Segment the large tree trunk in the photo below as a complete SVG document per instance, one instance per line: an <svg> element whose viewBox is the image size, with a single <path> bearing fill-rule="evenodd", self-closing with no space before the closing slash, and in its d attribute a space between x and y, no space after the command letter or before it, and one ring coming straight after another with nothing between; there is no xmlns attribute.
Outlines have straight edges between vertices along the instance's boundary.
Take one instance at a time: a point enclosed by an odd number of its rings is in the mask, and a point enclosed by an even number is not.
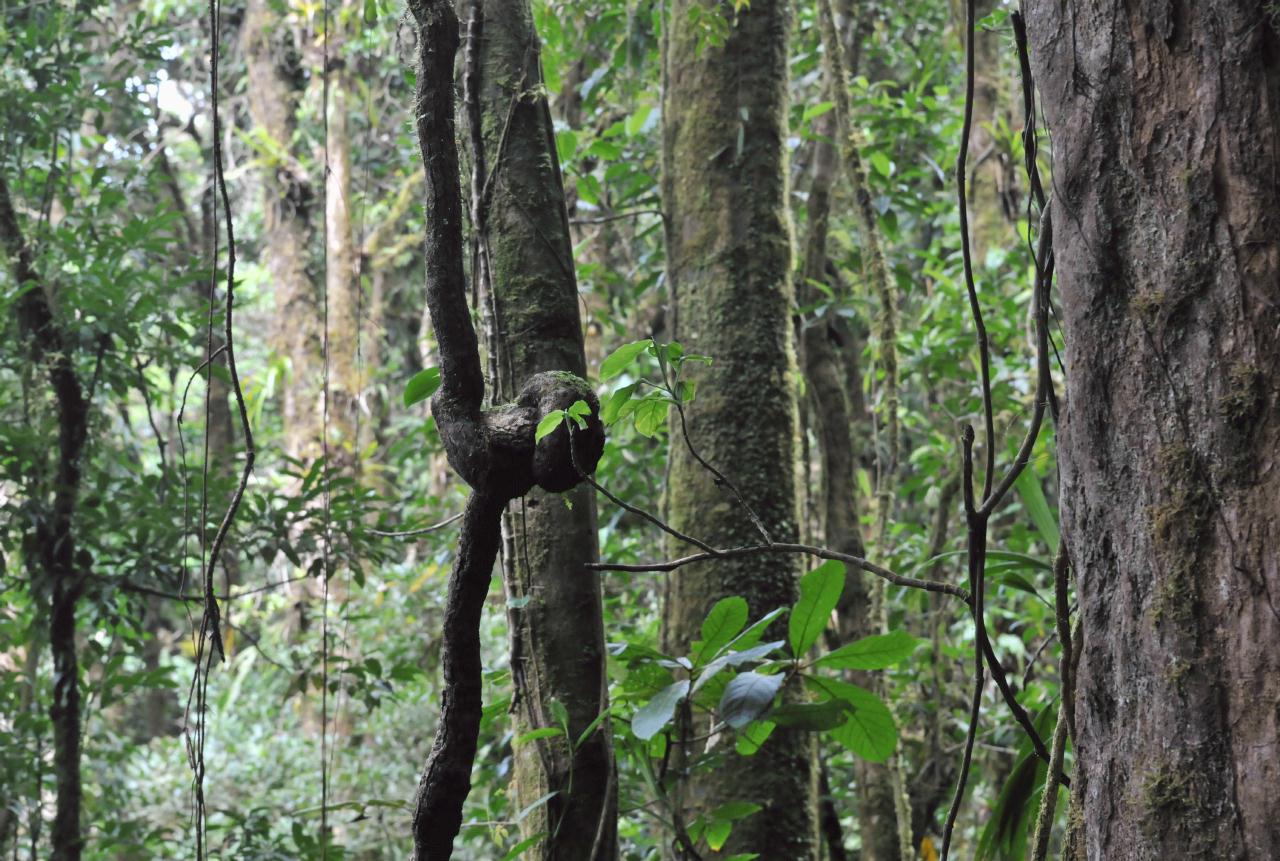
<svg viewBox="0 0 1280 861"><path fill-rule="evenodd" d="M674 334L689 352L712 356L715 362L699 376L697 398L687 407L689 436L701 456L728 474L777 540L794 541L798 529L796 368L792 324L791 248L786 193L787 50L791 16L786 0L757 0L735 14L726 2L711 13L725 15L727 31L723 44L708 44L704 33L685 24L697 0L677 0L670 9L665 62L664 127L664 189ZM753 800L765 809L735 825L726 853L756 851L763 858L816 859L816 768L812 735L779 729L753 758L731 757L712 772L694 775L686 789L691 816L731 799ZM799 559L757 555L682 568L670 576L664 616L664 644L669 652L685 654L709 608L719 599L734 594L747 598L753 618L794 601ZM691 455L677 422L673 425L668 493L669 518L677 529L723 547L760 540L747 514Z"/></svg>
<svg viewBox="0 0 1280 861"><path fill-rule="evenodd" d="M608 706L605 643L599 575L583 567L598 558L594 493L583 485L561 496L536 487L512 504L507 518L508 550L505 567L508 597L519 600L510 608L511 657L519 731L559 726L554 704L561 703L568 714L569 738L538 739L515 750L515 805L522 809L551 793L555 794L521 821L522 835L548 834L526 857L570 861L603 861L617 856L617 794L610 727L607 720L576 750L571 744ZM479 113L475 178L483 199L476 203L485 298L491 305L499 400L511 400L522 383L540 371L567 371L585 378L586 366L569 227L529 0L483 0L474 6L464 64L472 119Z"/></svg>
<svg viewBox="0 0 1280 861"><path fill-rule="evenodd" d="M1061 445L1064 528L1074 552L1084 633L1076 717L1085 850L1089 858L1280 858L1276 789L1280 776L1280 503L1280 306L1280 39L1264 5L1253 0L1200 0L1196 3L1096 3L1031 0L1028 17L1035 66L1054 145L1055 247L1065 326L1068 395Z"/></svg>
<svg viewBox="0 0 1280 861"><path fill-rule="evenodd" d="M311 459L320 455L321 423L318 365L320 341L317 288L307 271L306 256L311 234L309 210L315 194L300 166L290 154L296 126L296 111L303 78L292 37L269 0L248 0L242 31L248 78L247 91L250 115L263 134L273 142L262 173L264 219L262 243L266 265L274 286L276 311L272 347L290 363L290 376L283 390L282 419L286 437L285 452L292 457Z"/></svg>

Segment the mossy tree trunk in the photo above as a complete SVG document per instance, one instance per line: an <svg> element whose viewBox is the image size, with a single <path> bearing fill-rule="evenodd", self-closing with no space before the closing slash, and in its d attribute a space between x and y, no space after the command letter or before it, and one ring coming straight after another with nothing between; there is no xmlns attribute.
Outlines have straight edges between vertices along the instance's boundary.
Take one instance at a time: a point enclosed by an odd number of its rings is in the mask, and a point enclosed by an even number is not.
<svg viewBox="0 0 1280 861"><path fill-rule="evenodd" d="M1202 0L1194 4L1031 2L1027 9L1033 61L1054 146L1055 253L1062 298L1067 386L1061 445L1064 532L1072 547L1084 631L1076 710L1077 781L1085 850L1090 858L1280 858L1280 817L1276 817L1280 687L1280 350L1280 19L1254 0Z"/></svg>
<svg viewBox="0 0 1280 861"><path fill-rule="evenodd" d="M714 357L714 364L697 375L697 398L687 407L689 439L703 457L729 475L777 541L796 540L799 518L796 477L798 459L797 372L792 322L791 237L786 194L787 49L792 13L786 0L755 0L735 13L730 3L714 4L709 14L724 16L724 41L707 41L705 32L686 24L698 0L675 0L668 14L664 102L664 192L674 335L688 351ZM763 858L817 858L815 744L810 733L777 730L754 758L729 755L711 771L690 775L681 791L689 818L734 798L759 803L764 809L735 825L726 853L756 851ZM671 573L665 605L663 640L668 652L685 654L709 608L725 595L743 595L754 617L794 601L800 561L778 556L756 556L690 566ZM667 514L676 528L722 547L760 540L747 514L691 455L676 422L672 430Z"/></svg>
<svg viewBox="0 0 1280 861"><path fill-rule="evenodd" d="M583 567L598 558L594 493L585 485L561 495L535 487L511 504L507 515L506 587L509 600L511 655L518 732L559 725L555 704L565 707L570 738L538 739L515 750L515 806L522 809L555 792L520 822L525 837L545 832L548 836L525 855L530 858L592 861L617 857L617 794L610 728L607 720L576 750L570 744L608 707L605 646L599 575ZM564 371L587 376L569 224L529 0L476 0L464 7L464 71L469 117L480 125L471 131L480 152L473 154L473 201L480 256L481 295L488 304L498 401L512 400L523 381L542 371Z"/></svg>
<svg viewBox="0 0 1280 861"><path fill-rule="evenodd" d="M320 338L319 290L307 270L307 252L312 234L310 218L315 193L303 168L291 153L297 125L296 113L304 79L300 55L291 34L270 0L248 0L242 30L248 79L246 90L251 119L269 143L260 154L264 217L262 249L275 294L274 330L271 335L272 347L289 362L289 381L282 387L286 455L309 460L320 455L321 426L319 376Z"/></svg>

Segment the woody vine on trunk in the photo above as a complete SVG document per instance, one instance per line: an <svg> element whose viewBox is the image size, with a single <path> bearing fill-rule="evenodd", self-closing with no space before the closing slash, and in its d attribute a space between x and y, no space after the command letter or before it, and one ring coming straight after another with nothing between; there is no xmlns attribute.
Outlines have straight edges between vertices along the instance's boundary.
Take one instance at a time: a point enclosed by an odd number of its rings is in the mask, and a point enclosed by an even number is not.
<svg viewBox="0 0 1280 861"><path fill-rule="evenodd" d="M483 410L484 386L477 339L467 304L458 155L455 139L453 69L459 41L458 22L450 0L411 0L419 51L415 116L425 170L428 214L426 233L427 301L439 349L440 387L432 399L432 409L450 465L473 490L466 506L457 556L450 577L441 648L443 687L441 713L435 739L418 787L414 819L415 858L421 861L448 859L462 820L462 806L468 792L481 716L481 667L478 624L501 539L500 519L507 502L536 487L560 493L578 484L581 470L592 472L603 450L604 437L597 399L586 381L568 372L544 372L528 377L514 402ZM534 438L540 420L584 401L590 410L579 426L567 421L540 441Z"/></svg>

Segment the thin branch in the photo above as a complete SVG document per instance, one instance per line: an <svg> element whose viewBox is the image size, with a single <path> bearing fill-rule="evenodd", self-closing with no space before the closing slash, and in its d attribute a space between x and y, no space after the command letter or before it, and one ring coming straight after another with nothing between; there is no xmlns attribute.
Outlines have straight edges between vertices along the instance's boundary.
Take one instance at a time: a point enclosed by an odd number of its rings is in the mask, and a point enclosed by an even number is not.
<svg viewBox="0 0 1280 861"><path fill-rule="evenodd" d="M817 546L804 544L775 542L767 544L746 545L727 549L717 549L667 561L630 564L605 562L591 563L585 566L589 570L623 572L668 572L687 565L714 559L728 559L763 553L791 553L806 554L825 559L840 561L877 576L895 585L955 596L967 603L971 600L969 592L960 587L945 583L924 580L903 576L863 558Z"/></svg>
<svg viewBox="0 0 1280 861"><path fill-rule="evenodd" d="M717 553L716 548L703 541L681 532L651 513L629 503L615 495L594 479L591 475L584 471L578 462L573 433L569 434L571 458L580 478L612 502L625 510L637 515L653 524L663 531L679 540L697 547L709 553Z"/></svg>
<svg viewBox="0 0 1280 861"><path fill-rule="evenodd" d="M727 487L753 523L767 545L772 545L773 541L761 518L747 502L737 486L722 473L702 457L693 444L688 431L686 416L680 396L667 376L667 369L665 361L660 364L664 385L672 397L672 402L676 409L684 442L693 458L714 477L717 486Z"/></svg>
<svg viewBox="0 0 1280 861"><path fill-rule="evenodd" d="M665 217L665 213L660 209L638 209L596 217L571 219L570 224L576 226L603 224L623 219L648 215L656 215L660 217Z"/></svg>
<svg viewBox="0 0 1280 861"><path fill-rule="evenodd" d="M113 586L123 591L182 602L201 602L205 600L205 596L201 594L186 594L170 592L117 579L94 574L91 579ZM228 602L286 586L309 578L308 574L257 587L223 595L216 596L219 601Z"/></svg>
<svg viewBox="0 0 1280 861"><path fill-rule="evenodd" d="M1045 861L1047 854L1058 793L1058 784L1047 777L1043 790L1034 833L1031 861ZM1052 741L1052 749L1049 775L1060 773L1063 762L1067 729L1067 698L1063 697L1060 705Z"/></svg>
<svg viewBox="0 0 1280 861"><path fill-rule="evenodd" d="M978 340L985 430L986 464L981 498L985 501L990 495L994 473L995 447L996 443L990 373L990 354L988 337L977 293L972 266L966 187L967 158L972 127L975 83L975 53L974 49L976 6L976 0L966 0L966 24L965 39L966 61L966 82L964 116L955 174L957 186L963 267L967 294Z"/></svg>
<svg viewBox="0 0 1280 861"><path fill-rule="evenodd" d="M381 537L399 538L416 536L435 532L461 519L466 511L457 513L442 521L427 527L404 531L385 531L373 529L364 529L365 534Z"/></svg>

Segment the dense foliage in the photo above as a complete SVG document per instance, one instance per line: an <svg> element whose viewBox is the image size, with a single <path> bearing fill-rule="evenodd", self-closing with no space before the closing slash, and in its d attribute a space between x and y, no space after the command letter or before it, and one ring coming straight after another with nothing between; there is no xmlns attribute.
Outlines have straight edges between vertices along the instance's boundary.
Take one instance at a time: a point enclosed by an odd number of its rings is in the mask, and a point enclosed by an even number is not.
<svg viewBox="0 0 1280 861"><path fill-rule="evenodd" d="M423 295L421 165L412 129L412 49L398 3L273 0L274 28L290 37L295 134L283 150L250 119L240 6L223 7L217 27L189 0L0 1L0 167L90 409L74 528L85 580L78 608L86 858L168 858L191 854L196 827L192 764L200 759L210 855L227 858L406 858L410 804L438 711L438 630L457 527L418 531L458 514L467 489L451 477L425 400L438 380ZM666 654L658 637L662 574L602 570L612 730L617 758L622 857L655 859L674 839L665 770L679 708L716 712L733 738L712 756L750 756L778 724L817 731L832 806L850 848L859 844L852 778L855 759L898 759L912 789L917 850L935 858L968 724L973 621L959 600L891 585L883 590L883 633L853 643L823 643L824 628L843 591L844 565L813 558L786 621L751 618L741 598L715 604L692 654ZM895 338L902 451L893 494L884 496L884 349L876 323L883 299L866 286L864 247L848 182L836 183L828 247L832 265L793 314L798 330L834 318L851 344L865 556L901 574L964 586L964 531L957 493L962 426L982 424L982 397L962 266L953 177L963 108L963 22L941 4L865 2L849 21L852 112L900 321ZM680 22L649 0L539 1L534 10L571 217L589 365L610 431L595 481L635 509L662 511L667 447L681 445L678 408L699 394L680 374L706 357L686 355L666 332L661 187L660 47L663 27L693 27L713 46L728 20L717 10ZM47 639L50 593L34 543L54 490L60 409L40 362L32 362L17 310L27 285L3 268L0 284L0 814L0 852L37 857L53 814L50 710L55 682ZM997 465L1009 462L1022 438L1035 385L1031 310L1036 216L1022 173L1021 99L1009 20L1002 6L980 22L986 46L970 192L977 272L991 349ZM1059 694L1052 569L1058 539L1052 426L991 525L986 612L992 642L1043 738L1050 738ZM496 579L484 623L485 709L459 857L520 857L523 817L508 791L514 748L545 743L581 744L560 726L515 734L503 593ZM1023 857L1046 769L990 684L956 844L985 858ZM221 660L207 673L208 738L194 738L203 564L243 466L244 438L220 349L228 238L212 170L211 92L217 87L236 260L235 354L258 458L214 580L223 604ZM816 6L796 4L791 51L790 182L796 236L804 236L814 145L832 133ZM326 279L325 191L333 153L331 89L343 67L355 291L354 326L334 328ZM267 264L262 178L284 174L315 198L294 207L312 221L301 256L316 288L308 304L279 308ZM599 496L600 559L619 566L664 558L663 534L648 520ZM804 402L806 540L823 543L813 402ZM756 806L742 802L684 824L693 843L714 851ZM280 346L290 329L314 332L315 364L302 366ZM335 391L353 396L355 432L330 427ZM810 698L788 703L774 697L790 677L803 677ZM304 396L308 428L288 425L284 400ZM874 691L848 681L846 670L874 671ZM221 40L219 81L208 78L212 38ZM354 387L334 363L346 351L355 361ZM572 407L538 432L582 420ZM310 432L309 449L286 441Z"/></svg>

